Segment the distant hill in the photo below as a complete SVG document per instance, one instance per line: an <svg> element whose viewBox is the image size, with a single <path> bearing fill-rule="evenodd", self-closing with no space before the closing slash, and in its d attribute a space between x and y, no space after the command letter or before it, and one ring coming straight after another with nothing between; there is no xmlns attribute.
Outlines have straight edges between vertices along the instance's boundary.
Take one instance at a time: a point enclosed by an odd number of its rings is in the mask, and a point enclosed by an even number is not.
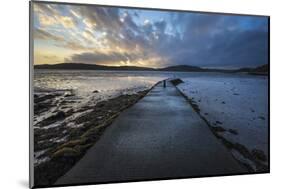
<svg viewBox="0 0 281 189"><path fill-rule="evenodd" d="M269 71L269 66L270 65L266 64L255 68L251 71L256 72L262 73L260 72L264 73L268 73Z"/></svg>
<svg viewBox="0 0 281 189"><path fill-rule="evenodd" d="M112 66L105 66L93 64L74 63L61 63L59 64L52 64L34 65L35 70L36 69L65 69L70 70L68 69L75 70L155 70L152 68L143 67L129 66L122 66L118 67Z"/></svg>
<svg viewBox="0 0 281 189"><path fill-rule="evenodd" d="M93 64L75 63L62 63L58 64L52 64L34 65L35 70L36 69L63 69L70 70L68 69L75 70L117 70L144 71L179 71L186 72L191 71L189 72L196 71L202 71L206 70L199 67L186 65L169 66L171 67L169 67L156 69L152 68L145 67L129 66L105 66Z"/></svg>
<svg viewBox="0 0 281 189"><path fill-rule="evenodd" d="M34 69L55 69L76 70L113 70L134 71L166 71L187 72L224 72L229 73L246 72L251 74L266 75L268 74L268 64L263 65L255 68L243 68L234 70L218 69L213 69L203 68L195 66L185 65L181 65L171 66L163 68L155 69L147 67L127 66L105 66L93 64L75 63L61 63L59 64L52 64L34 65Z"/></svg>
<svg viewBox="0 0 281 189"><path fill-rule="evenodd" d="M177 66L172 66L164 68L163 68L157 70L166 71L180 71L185 72L189 71L193 72L192 71L196 72L197 70L197 72L200 71L204 71L205 69L195 66L183 65L175 65Z"/></svg>
<svg viewBox="0 0 281 189"><path fill-rule="evenodd" d="M268 75L269 69L269 65L268 64L262 65L255 68L242 68L234 71L237 72L246 72L250 74L259 75Z"/></svg>

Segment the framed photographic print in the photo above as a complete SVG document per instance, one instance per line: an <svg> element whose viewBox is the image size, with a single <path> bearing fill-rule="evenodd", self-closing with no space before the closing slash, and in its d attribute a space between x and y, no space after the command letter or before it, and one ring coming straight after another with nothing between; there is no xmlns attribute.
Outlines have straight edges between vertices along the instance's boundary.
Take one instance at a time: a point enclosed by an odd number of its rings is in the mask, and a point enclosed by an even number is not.
<svg viewBox="0 0 281 189"><path fill-rule="evenodd" d="M46 187L93 184L185 178L265 173L270 172L269 141L269 47L270 21L269 16L206 12L84 4L31 1L30 6L30 187Z"/></svg>

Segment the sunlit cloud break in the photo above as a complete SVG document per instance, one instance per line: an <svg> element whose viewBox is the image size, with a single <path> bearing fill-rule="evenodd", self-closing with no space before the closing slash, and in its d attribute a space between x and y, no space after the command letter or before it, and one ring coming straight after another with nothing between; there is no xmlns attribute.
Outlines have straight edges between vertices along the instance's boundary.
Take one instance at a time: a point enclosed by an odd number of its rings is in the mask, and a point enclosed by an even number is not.
<svg viewBox="0 0 281 189"><path fill-rule="evenodd" d="M191 65L205 67L222 67L229 68L252 67L268 63L268 20L266 17L230 15L152 10L140 9L129 9L114 7L103 7L99 6L34 3L34 54L35 52L34 64L77 63L83 63L113 66L141 66L158 68L175 65Z"/></svg>

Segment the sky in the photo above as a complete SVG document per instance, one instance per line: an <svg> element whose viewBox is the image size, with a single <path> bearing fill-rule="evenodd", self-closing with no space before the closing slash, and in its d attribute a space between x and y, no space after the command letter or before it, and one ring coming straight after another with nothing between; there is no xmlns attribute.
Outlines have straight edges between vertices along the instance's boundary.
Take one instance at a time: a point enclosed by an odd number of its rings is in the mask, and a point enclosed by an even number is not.
<svg viewBox="0 0 281 189"><path fill-rule="evenodd" d="M245 67L254 67L268 63L268 17L229 15L187 12L165 11L141 9L130 9L114 7L88 6L84 5L33 3L34 17L34 26L33 30L34 42L34 64L80 63L94 64L112 66L135 66L159 68L178 65L189 65L210 68L227 68L231 69Z"/></svg>

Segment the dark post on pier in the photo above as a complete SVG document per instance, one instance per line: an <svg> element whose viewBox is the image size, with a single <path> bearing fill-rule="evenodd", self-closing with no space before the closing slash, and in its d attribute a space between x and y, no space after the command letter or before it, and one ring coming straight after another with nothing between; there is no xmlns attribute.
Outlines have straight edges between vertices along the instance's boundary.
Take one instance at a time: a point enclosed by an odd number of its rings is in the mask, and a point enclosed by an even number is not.
<svg viewBox="0 0 281 189"><path fill-rule="evenodd" d="M163 87L166 88L166 80L163 80Z"/></svg>

